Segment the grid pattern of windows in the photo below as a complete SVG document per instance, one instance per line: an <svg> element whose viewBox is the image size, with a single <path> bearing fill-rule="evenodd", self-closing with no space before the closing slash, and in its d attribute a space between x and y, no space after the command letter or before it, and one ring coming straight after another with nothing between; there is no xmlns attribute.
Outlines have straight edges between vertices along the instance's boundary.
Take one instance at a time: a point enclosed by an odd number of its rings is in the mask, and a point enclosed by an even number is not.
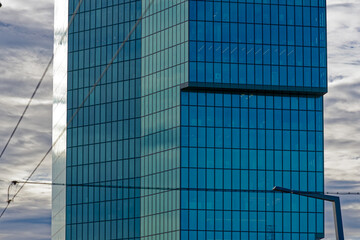
<svg viewBox="0 0 360 240"><path fill-rule="evenodd" d="M294 87L298 89L312 87L312 91L326 92L327 83L326 28L325 0L242 0L234 1L224 0L220 1L216 0L189 0L189 36L190 82L225 83L246 85L246 88L251 88L251 85L264 85Z"/></svg>
<svg viewBox="0 0 360 240"><path fill-rule="evenodd" d="M323 128L322 97L287 95L256 95L245 92L241 94L235 93L181 92L181 187L189 190L181 190L181 239L314 239L324 231L323 220L323 202L287 194L260 192L246 192L246 190L271 190L275 185L302 191L322 192L324 187L323 182Z"/></svg>
<svg viewBox="0 0 360 240"><path fill-rule="evenodd" d="M95 184L114 187L67 187L66 200L66 239L135 239L140 237L140 189L116 188L123 186L140 186L140 175L141 163L140 159L141 131L141 29L140 26L130 38L106 74L67 130L66 183L71 184ZM108 1L93 1L84 1L69 32L68 65L67 112L68 119L72 116L106 66L141 14L142 10L142 2L138 0ZM78 1L70 1L69 8L69 16L74 10Z"/></svg>
<svg viewBox="0 0 360 240"><path fill-rule="evenodd" d="M66 202L66 239L155 239L159 238L172 239L180 239L180 191L168 191L115 188L123 186L148 187L178 187L180 174L180 84L187 80L188 46L187 1L155 1L148 13L124 47L103 79L67 130L66 183L71 184L94 184L109 185L113 188L101 187L67 187ZM74 113L117 49L150 1L130 0L121 1L84 1L69 32L67 106L68 119ZM70 1L69 16L75 8L77 1Z"/></svg>
<svg viewBox="0 0 360 240"><path fill-rule="evenodd" d="M147 16L142 21L142 72L141 133L142 138L141 161L142 186L146 188L150 187L161 188L180 188L180 182L180 84L187 81L188 41L188 25L187 21L188 11L188 1L180 0L173 1L155 1ZM141 237L145 239L180 239L180 191L143 189L141 193ZM148 0L143 3L144 8L150 1Z"/></svg>
<svg viewBox="0 0 360 240"><path fill-rule="evenodd" d="M99 184L105 187L56 187L53 193L53 239L242 239L317 239L323 236L324 209L321 201L286 194L262 192L256 190L270 190L276 185L303 191L323 192L323 95L327 90L325 0L155 0L149 10L104 77L67 130L67 138L54 150L54 182L73 184ZM56 64L54 87L55 99L59 109L54 109L55 129L54 137L75 111L151 0L86 0L82 5L69 31L67 53L67 71L62 64ZM78 2L71 0L67 12L67 17L71 16ZM66 58L66 55L57 53L54 60ZM194 87L203 85L207 88L200 91ZM261 89L262 93L252 91Z"/></svg>

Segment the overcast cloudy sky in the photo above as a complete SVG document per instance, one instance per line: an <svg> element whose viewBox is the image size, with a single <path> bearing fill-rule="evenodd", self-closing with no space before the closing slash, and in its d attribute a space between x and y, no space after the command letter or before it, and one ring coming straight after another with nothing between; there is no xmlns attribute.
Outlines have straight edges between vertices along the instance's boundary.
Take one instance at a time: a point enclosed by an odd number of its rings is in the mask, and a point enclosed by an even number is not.
<svg viewBox="0 0 360 240"><path fill-rule="evenodd" d="M360 0L328 0L328 18L329 92L325 98L325 165L326 191L360 191L360 29ZM52 54L53 34L53 0L0 0L4 4L0 11L0 148L2 149ZM11 180L17 180L26 178L49 147L51 142L52 75L50 71L45 80L43 85L7 151L0 161L0 209L6 205L7 193L7 188ZM50 238L51 198L51 188L27 185L0 221L0 239L14 240L31 239L37 240ZM360 196L345 196L341 197L346 240L360 240ZM51 160L49 157L39 170L33 180L51 181ZM326 239L335 239L331 205L326 204Z"/></svg>

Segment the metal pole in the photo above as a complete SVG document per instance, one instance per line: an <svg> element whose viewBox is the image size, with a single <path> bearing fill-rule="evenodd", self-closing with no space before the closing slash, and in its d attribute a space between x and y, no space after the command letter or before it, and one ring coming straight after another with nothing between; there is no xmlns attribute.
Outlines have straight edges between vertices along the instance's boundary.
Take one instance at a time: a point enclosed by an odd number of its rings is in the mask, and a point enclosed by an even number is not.
<svg viewBox="0 0 360 240"><path fill-rule="evenodd" d="M332 202L333 206L334 220L337 237L338 240L344 240L344 234L343 230L342 219L341 211L340 200L338 196L336 201Z"/></svg>

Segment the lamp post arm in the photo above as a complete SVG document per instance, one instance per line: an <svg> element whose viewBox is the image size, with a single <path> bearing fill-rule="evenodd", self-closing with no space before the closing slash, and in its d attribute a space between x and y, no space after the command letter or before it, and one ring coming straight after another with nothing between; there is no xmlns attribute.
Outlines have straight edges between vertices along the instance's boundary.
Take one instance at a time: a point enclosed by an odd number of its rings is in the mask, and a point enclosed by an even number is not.
<svg viewBox="0 0 360 240"><path fill-rule="evenodd" d="M341 210L340 202L340 198L336 196L327 195L318 193L312 193L293 190L275 186L272 191L276 191L286 193L294 194L302 196L310 197L311 198L323 200L327 201L332 202L333 206L334 220L335 224L336 238L338 240L344 240L344 234L342 221Z"/></svg>

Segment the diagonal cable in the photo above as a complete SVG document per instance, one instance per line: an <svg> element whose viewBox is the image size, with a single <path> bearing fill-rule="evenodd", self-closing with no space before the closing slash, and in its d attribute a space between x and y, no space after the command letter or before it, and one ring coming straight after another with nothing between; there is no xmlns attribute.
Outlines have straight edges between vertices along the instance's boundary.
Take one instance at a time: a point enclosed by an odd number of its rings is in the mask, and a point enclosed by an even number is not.
<svg viewBox="0 0 360 240"><path fill-rule="evenodd" d="M44 79L47 73L53 62L54 58L54 53L53 53L38 83L35 88L35 89L30 98L24 110L19 119L12 132L0 154L0 159L1 159L12 139L20 124L23 119L23 118L31 104L33 99L34 98ZM62 42L65 38L72 23L73 22L76 15L77 14L83 0L79 0L78 4L68 24L67 28L65 32L62 36L60 42Z"/></svg>
<svg viewBox="0 0 360 240"><path fill-rule="evenodd" d="M62 136L66 131L68 127L81 109L82 108L89 97L106 73L107 71L111 66L124 46L138 26L155 0L151 0L150 2L137 21L125 39L119 47L108 64L107 65L100 76L94 84L81 104L80 104L75 112L67 123L66 125L60 134L37 165L13 196L12 198L8 200L8 204L7 205L4 209L0 217L1 218L8 208L10 204L17 196L23 188L29 181L34 174L44 161L46 158L51 152L54 146L55 146Z"/></svg>

